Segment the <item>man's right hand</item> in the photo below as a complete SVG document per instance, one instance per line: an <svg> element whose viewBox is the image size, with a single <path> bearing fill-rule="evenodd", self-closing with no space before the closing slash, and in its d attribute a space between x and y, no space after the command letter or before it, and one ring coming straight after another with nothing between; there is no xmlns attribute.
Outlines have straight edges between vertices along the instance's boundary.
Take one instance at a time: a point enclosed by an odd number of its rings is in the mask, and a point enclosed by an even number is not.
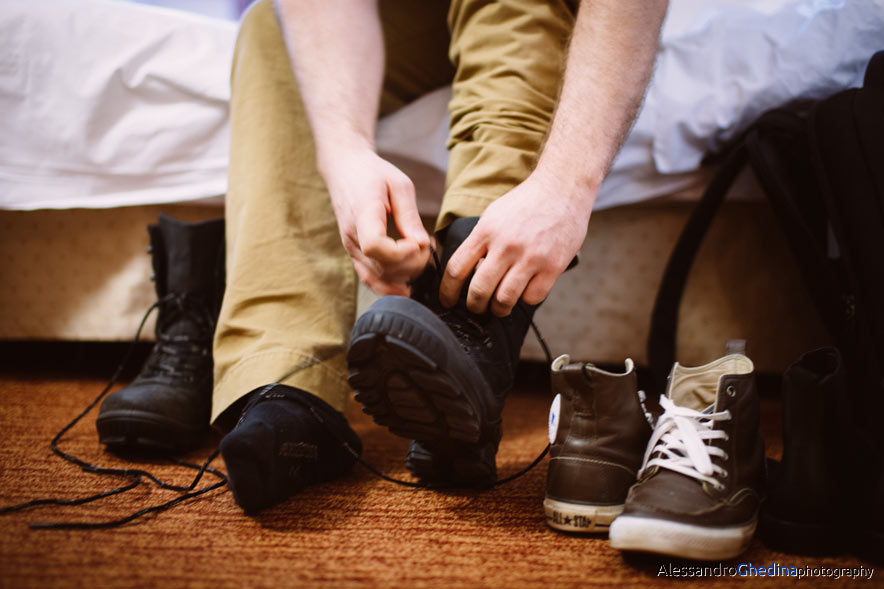
<svg viewBox="0 0 884 589"><path fill-rule="evenodd" d="M370 145L351 148L336 148L333 156L320 161L320 170L329 190L344 247L350 256L360 280L380 295L396 294L408 296L409 292L408 281L422 272L429 260L430 239L421 222L417 208L413 183L403 172L376 154ZM401 237L397 240L387 236L387 216L390 215Z"/></svg>

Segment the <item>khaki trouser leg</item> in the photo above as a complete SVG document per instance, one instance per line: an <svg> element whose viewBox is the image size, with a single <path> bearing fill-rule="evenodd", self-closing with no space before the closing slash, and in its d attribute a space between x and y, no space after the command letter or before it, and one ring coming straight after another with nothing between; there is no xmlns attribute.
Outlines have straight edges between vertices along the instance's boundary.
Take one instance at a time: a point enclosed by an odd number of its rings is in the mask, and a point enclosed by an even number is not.
<svg viewBox="0 0 884 589"><path fill-rule="evenodd" d="M271 1L261 0L245 15L237 41L232 79L230 169L226 204L227 236L227 287L214 341L215 381L211 421L255 388L279 381L315 394L342 412L350 390L346 381L345 347L354 318L356 299L356 277L350 260L342 247L329 196L317 169L312 137ZM448 36L444 20L446 2L381 2L388 56L382 111L390 111L449 81L452 72L447 58ZM420 6L419 15L409 14L408 7ZM394 10L399 3L407 9Z"/></svg>
<svg viewBox="0 0 884 589"><path fill-rule="evenodd" d="M505 2L488 0L452 0L448 20L451 33L450 58L456 69L450 106L451 124L448 147L450 151L445 194L437 226L439 230L458 217L480 215L490 203L522 182L532 170L551 121L560 87L568 40L573 28L577 1L557 0L509 0Z"/></svg>

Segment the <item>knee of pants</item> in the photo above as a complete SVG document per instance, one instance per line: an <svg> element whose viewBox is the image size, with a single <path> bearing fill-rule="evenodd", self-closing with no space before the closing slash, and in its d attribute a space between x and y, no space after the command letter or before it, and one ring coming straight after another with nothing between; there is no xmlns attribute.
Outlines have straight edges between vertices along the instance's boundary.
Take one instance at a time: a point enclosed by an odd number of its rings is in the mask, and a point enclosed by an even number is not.
<svg viewBox="0 0 884 589"><path fill-rule="evenodd" d="M527 178L533 169L546 133L545 128L528 128L516 125L507 126L494 122L477 124L461 137L451 140L449 144L449 163L446 186L446 198L456 195L460 198L467 198L482 204L482 208L515 187ZM471 214L478 214L474 208Z"/></svg>

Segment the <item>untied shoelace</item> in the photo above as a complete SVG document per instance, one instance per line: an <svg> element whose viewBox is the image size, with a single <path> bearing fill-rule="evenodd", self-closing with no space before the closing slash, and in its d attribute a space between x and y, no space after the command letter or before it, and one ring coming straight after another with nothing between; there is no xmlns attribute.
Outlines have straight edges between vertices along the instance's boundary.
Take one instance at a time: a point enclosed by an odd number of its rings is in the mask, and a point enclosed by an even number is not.
<svg viewBox="0 0 884 589"><path fill-rule="evenodd" d="M58 445L62 437L89 413L107 394L118 380L127 365L138 342L145 323L152 312L165 305L182 305L181 295L170 293L157 301L148 308L124 357L106 386L88 406L52 438L49 448L60 458L78 466L85 472L98 475L122 477L131 479L128 484L93 495L74 499L47 498L37 499L10 506L0 507L0 515L42 505L81 505L132 490L148 479L160 488L181 493L178 497L164 503L148 507L116 520L96 522L35 522L28 525L33 529L101 529L117 527L149 514L167 510L184 501L204 494L227 485L227 476L210 465L220 452L216 449L200 466L177 459L168 459L174 464L199 471L189 485L176 485L165 482L146 470L109 468L94 465L60 449ZM197 485L207 471L219 480L197 490Z"/></svg>
<svg viewBox="0 0 884 589"><path fill-rule="evenodd" d="M42 498L0 508L0 515L44 505L81 505L132 490L148 479L161 488L182 493L178 497L164 503L148 507L118 519L98 522L33 522L28 525L33 529L103 529L117 527L149 514L167 510L184 501L226 486L229 481L224 473L210 466L219 453L217 448L200 466L176 459L169 459L174 464L198 471L191 483L185 486L171 484L142 469L121 469L101 467L84 461L77 457L61 450L58 445L62 437L88 414L104 398L119 379L123 371L128 364L146 322L152 312L165 305L175 305L180 308L186 301L179 300L179 295L170 293L157 301L148 308L124 357L106 386L86 408L56 434L50 442L50 449L59 457L78 466L85 472L98 475L125 477L132 479L128 484L86 497L72 499ZM383 479L396 484L417 488L438 488L438 486L397 479L381 472L362 458L346 441L339 439L345 449L355 457L358 462L371 472ZM548 443L540 454L526 467L511 475L495 482L493 486L498 486L516 479L533 469L547 454L550 447ZM551 353L539 330L532 320L531 325L546 356L548 367L552 362ZM206 472L218 477L218 481L198 489L197 485ZM279 382L319 360L302 365L297 365ZM325 423L317 412L311 408L312 415L320 422ZM437 269L439 266L439 258L433 250ZM158 345L163 345L163 338L158 338Z"/></svg>

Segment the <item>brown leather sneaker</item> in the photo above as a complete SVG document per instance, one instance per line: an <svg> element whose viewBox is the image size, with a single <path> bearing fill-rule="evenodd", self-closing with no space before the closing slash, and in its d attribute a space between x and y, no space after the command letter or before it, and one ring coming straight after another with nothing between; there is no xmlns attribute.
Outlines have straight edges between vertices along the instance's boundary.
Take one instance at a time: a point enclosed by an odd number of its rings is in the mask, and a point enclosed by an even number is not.
<svg viewBox="0 0 884 589"><path fill-rule="evenodd" d="M587 363L570 363L567 354L556 359L552 365L552 389L557 393L550 411L550 429L551 459L549 464L546 497L543 504L548 525L559 530L571 532L606 532L613 520L622 512L629 488L635 482L651 432L650 424L638 395L636 377L632 360L626 359L624 373L618 374L605 371Z"/></svg>
<svg viewBox="0 0 884 589"><path fill-rule="evenodd" d="M660 398L664 411L653 432L638 481L630 490L623 513L610 527L610 541L613 548L650 552L691 559L718 560L736 557L748 546L755 531L764 480L764 450L759 428L760 410L752 361L743 354L731 354L703 366L691 368L675 364L669 377L667 395Z"/></svg>

